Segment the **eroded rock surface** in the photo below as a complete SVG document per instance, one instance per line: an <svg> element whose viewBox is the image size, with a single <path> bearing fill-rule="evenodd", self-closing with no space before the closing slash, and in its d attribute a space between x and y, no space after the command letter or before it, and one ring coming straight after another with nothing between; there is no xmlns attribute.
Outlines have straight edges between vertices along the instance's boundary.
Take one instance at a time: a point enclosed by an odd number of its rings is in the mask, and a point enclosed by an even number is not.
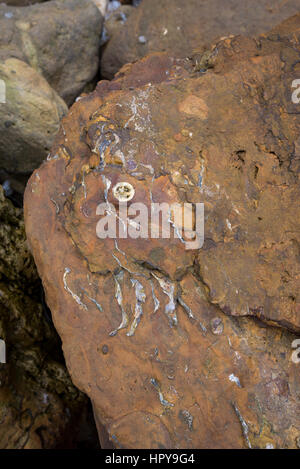
<svg viewBox="0 0 300 469"><path fill-rule="evenodd" d="M7 58L14 57L26 62L44 77L62 98L69 104L82 92L85 86L93 80L98 71L100 42L102 23L101 13L92 0L55 0L29 6L19 7L0 5L0 61Z"/></svg>
<svg viewBox="0 0 300 469"><path fill-rule="evenodd" d="M251 35L263 33L290 16L300 11L300 0L289 0L282 2L282 0L251 0L250 2L237 0L191 0L187 1L177 0L143 0L137 9L133 10L131 17L115 32L103 53L101 64L101 75L107 78L112 78L117 71L125 64L136 60L152 52L161 51L167 51L177 57L183 57L191 55L193 49L198 49L202 52L211 42L217 38L231 34L247 34Z"/></svg>
<svg viewBox="0 0 300 469"><path fill-rule="evenodd" d="M89 426L88 417L87 399L74 386L66 369L61 352L60 341L48 317L43 312L40 283L33 260L29 252L25 238L24 222L21 209L16 209L4 196L0 185L0 339L6 343L6 363L0 363L0 449L35 449L70 448L75 447L79 441L79 432L81 425ZM88 445L90 443L81 436L81 441Z"/></svg>
<svg viewBox="0 0 300 469"><path fill-rule="evenodd" d="M91 397L102 442L109 440L115 447L180 448L296 448L299 441L299 364L292 353L300 329L299 300L299 219L299 153L300 107L291 100L293 80L298 78L300 58L300 18L300 14L267 35L255 39L232 37L222 40L203 56L196 55L192 60L176 60L165 54L155 54L127 67L111 82L100 82L95 92L79 100L70 110L48 160L31 177L25 193L25 218L28 237L54 319L74 383ZM100 203L118 205L112 190L118 182L128 182L134 187L135 195L129 203L176 202L205 203L205 242L200 250L187 250L181 239L98 239L95 231L100 218L97 208Z"/></svg>

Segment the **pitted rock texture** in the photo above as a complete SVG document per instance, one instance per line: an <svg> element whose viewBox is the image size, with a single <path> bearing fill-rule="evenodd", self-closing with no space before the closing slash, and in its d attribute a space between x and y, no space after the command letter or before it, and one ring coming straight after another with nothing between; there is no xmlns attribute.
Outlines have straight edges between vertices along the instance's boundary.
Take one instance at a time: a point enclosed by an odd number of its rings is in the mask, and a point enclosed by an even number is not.
<svg viewBox="0 0 300 469"><path fill-rule="evenodd" d="M65 103L49 85L45 79L31 67L18 59L10 58L0 64L0 79L4 81L5 87L6 102L0 104L0 168L8 173L28 175L41 164L49 152L59 128L61 118L67 114L68 109Z"/></svg>
<svg viewBox="0 0 300 469"><path fill-rule="evenodd" d="M134 9L130 17L115 33L110 40L103 53L101 63L101 73L103 77L110 79L124 64L135 61L145 56L151 52L167 51L177 57L190 56L193 49L198 49L200 53L216 39L231 34L245 34L253 35L265 32L280 22L300 11L300 0L271 0L254 0L248 1L242 0L190 0L186 1L178 0L143 0L138 8Z"/></svg>
<svg viewBox="0 0 300 469"><path fill-rule="evenodd" d="M0 4L0 62L11 57L17 58L27 63L44 77L59 95L65 100L68 105L83 91L86 85L93 81L98 71L100 39L103 18L99 10L92 0L53 0L29 6L17 7Z"/></svg>
<svg viewBox="0 0 300 469"><path fill-rule="evenodd" d="M300 128L299 107L291 101L293 79L297 79L300 59L300 14L267 35L257 38L233 37L222 40L202 57L197 56L190 60L174 59L158 53L126 67L112 82L101 81L93 93L80 99L71 109L47 161L32 176L25 192L25 217L27 234L57 328L62 339L65 356L74 383L91 397L103 447L110 444L120 448L296 448L300 433L299 418L299 364L292 360L293 346L300 329L299 304L299 132ZM205 203L205 242L200 250L187 250L181 239L99 239L95 234L100 218L97 206L102 202L119 208L112 190L119 181L131 184L136 192L129 203L142 202L150 207L151 202ZM199 71L199 61L206 66Z"/></svg>
<svg viewBox="0 0 300 469"><path fill-rule="evenodd" d="M80 439L81 444L91 444L90 437L80 435L81 426L86 425L92 434L93 428L88 421L88 403L86 398L72 383L62 357L60 340L43 307L40 283L32 257L27 247L22 210L16 208L6 199L0 185L0 339L6 342L6 363L0 363L0 449L36 449L75 448Z"/></svg>

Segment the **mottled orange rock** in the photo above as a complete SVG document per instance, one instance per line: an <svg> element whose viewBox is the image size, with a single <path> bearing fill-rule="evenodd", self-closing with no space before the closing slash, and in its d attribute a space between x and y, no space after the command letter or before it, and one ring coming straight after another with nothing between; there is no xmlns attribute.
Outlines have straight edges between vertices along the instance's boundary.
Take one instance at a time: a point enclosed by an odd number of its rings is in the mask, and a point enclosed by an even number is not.
<svg viewBox="0 0 300 469"><path fill-rule="evenodd" d="M124 68L113 82L101 81L94 92L76 102L63 122L60 133L48 159L31 177L25 195L25 216L28 239L43 282L56 327L62 339L66 361L74 383L91 398L103 446L130 448L231 448L256 447L296 448L299 441L299 366L294 347L300 329L299 302L299 129L299 108L291 99L300 49L300 19L300 14L268 35L254 39L233 37L222 40L205 55L206 72L198 71L197 61L175 60L164 54L155 54ZM202 249L188 250L180 238L162 239L98 239L95 229L101 217L96 210L101 202L120 208L112 192L118 183L132 184L134 194L128 205L141 201L150 207L151 202L205 203L205 239Z"/></svg>

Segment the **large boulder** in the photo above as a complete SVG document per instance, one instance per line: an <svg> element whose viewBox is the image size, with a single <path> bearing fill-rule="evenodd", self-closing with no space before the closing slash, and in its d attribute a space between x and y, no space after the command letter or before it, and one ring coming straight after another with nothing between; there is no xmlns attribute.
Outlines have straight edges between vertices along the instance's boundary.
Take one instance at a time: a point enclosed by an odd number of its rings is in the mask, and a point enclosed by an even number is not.
<svg viewBox="0 0 300 469"><path fill-rule="evenodd" d="M43 76L62 98L70 105L81 92L85 86L91 82L97 74L99 62L99 51L102 23L103 19L99 10L91 0L54 0L23 7L14 7L0 4L0 59L3 60L10 57L14 57L26 62Z"/></svg>
<svg viewBox="0 0 300 469"><path fill-rule="evenodd" d="M129 19L116 29L104 51L101 62L101 73L103 77L110 79L125 64L136 60L152 52L159 51L167 51L177 57L189 56L194 48L202 51L216 38L230 34L257 34L267 31L281 21L296 13L300 10L300 0L272 0L253 0L249 1L233 0L191 0L187 1L177 0L143 0L139 6L134 10Z"/></svg>
<svg viewBox="0 0 300 469"><path fill-rule="evenodd" d="M93 442L87 431L85 437L79 435L84 424L91 434L93 428L88 421L88 405L87 398L75 388L66 369L61 351L61 343L54 329L42 297L42 291L34 263L27 246L22 211L13 207L12 203L6 199L0 186L0 354L0 449L35 449L70 448L77 447L78 442L89 445ZM6 358L3 354L3 343L6 347Z"/></svg>
<svg viewBox="0 0 300 469"><path fill-rule="evenodd" d="M5 84L5 103L0 103L0 169L12 174L31 174L47 156L59 128L61 118L67 113L68 109L65 103L42 76L31 67L18 59L10 58L0 64L0 78Z"/></svg>
<svg viewBox="0 0 300 469"><path fill-rule="evenodd" d="M63 347L68 367L75 384L91 397L102 443L120 448L297 448L300 432L298 412L300 384L297 348L300 326L300 272L299 153L300 107L292 101L293 81L298 78L300 50L300 14L267 35L252 39L240 36L222 39L202 56L198 54L189 61L157 53L125 67L115 80L101 82L93 93L80 99L70 110L48 159L31 177L25 193L25 222L29 241ZM122 218L119 201L127 197L129 206L141 201L149 210L153 203L205 203L205 234L203 247L187 249L187 240L176 236L180 225L174 225L174 212L168 212L174 231L172 238L120 237L100 239L104 214L109 225L120 218L132 228L136 227L137 218Z"/></svg>

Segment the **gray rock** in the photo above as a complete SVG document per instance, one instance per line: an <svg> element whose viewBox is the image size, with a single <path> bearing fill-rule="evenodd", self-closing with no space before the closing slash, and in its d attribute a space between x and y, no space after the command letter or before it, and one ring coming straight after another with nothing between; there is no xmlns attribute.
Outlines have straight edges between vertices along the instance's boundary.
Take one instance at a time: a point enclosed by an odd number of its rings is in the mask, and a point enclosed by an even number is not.
<svg viewBox="0 0 300 469"><path fill-rule="evenodd" d="M123 27L116 30L103 52L101 63L101 73L103 77L111 79L123 65L137 60L152 52L167 51L175 56L180 57L190 56L195 48L203 52L208 45L217 38L231 34L256 35L267 31L283 20L296 13L300 10L300 0L253 0L249 1L243 0L187 0L143 0L138 8L134 8L130 17Z"/></svg>
<svg viewBox="0 0 300 469"><path fill-rule="evenodd" d="M92 81L97 73L99 62L99 46L103 19L101 13L91 0L53 0L42 3L24 7L16 7L0 4L0 59L5 59L9 57L15 57L26 62L43 75L49 83L69 105L82 91L88 83Z"/></svg>
<svg viewBox="0 0 300 469"><path fill-rule="evenodd" d="M49 85L43 77L27 64L17 59L12 58L0 63L0 78L5 84L6 103L0 104L0 169L4 170L9 173L20 174L29 174L46 158L59 127L60 120L67 111L67 105Z"/></svg>

